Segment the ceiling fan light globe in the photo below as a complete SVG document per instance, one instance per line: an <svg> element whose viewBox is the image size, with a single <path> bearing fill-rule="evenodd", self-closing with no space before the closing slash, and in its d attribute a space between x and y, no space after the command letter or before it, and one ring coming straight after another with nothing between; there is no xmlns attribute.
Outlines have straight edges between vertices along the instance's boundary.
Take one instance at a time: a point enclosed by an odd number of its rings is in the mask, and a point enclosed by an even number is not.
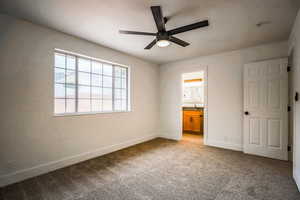
<svg viewBox="0 0 300 200"><path fill-rule="evenodd" d="M166 47L170 45L170 42L167 40L158 40L156 43L158 47Z"/></svg>

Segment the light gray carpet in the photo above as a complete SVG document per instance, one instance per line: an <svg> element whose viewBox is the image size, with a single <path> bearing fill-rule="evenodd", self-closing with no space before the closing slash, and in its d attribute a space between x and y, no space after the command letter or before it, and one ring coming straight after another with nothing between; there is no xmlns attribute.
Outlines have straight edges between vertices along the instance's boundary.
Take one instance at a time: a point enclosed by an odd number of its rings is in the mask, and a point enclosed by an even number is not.
<svg viewBox="0 0 300 200"><path fill-rule="evenodd" d="M179 142L163 139L157 139L141 144L94 159L16 184L1 189L1 200L40 200L109 200L136 200L140 199L147 200L153 199L172 200L180 199L185 200L281 200L299 200L300 196L291 175L292 169L292 163L247 155L237 152L204 146L197 143L186 140Z"/></svg>

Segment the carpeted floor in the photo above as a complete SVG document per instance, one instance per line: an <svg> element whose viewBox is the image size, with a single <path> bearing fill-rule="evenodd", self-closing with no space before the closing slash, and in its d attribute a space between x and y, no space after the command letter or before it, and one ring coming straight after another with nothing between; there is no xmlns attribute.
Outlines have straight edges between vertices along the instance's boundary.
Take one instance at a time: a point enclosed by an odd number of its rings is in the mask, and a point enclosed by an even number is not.
<svg viewBox="0 0 300 200"><path fill-rule="evenodd" d="M157 139L122 150L88 161L6 187L1 190L1 200L36 200L40 199L45 200L116 200L136 200L140 199L147 200L153 199L164 200L258 200L300 200L300 195L292 178L292 163L241 154L243 153L204 146L199 143L190 141L185 138L179 142L163 139Z"/></svg>

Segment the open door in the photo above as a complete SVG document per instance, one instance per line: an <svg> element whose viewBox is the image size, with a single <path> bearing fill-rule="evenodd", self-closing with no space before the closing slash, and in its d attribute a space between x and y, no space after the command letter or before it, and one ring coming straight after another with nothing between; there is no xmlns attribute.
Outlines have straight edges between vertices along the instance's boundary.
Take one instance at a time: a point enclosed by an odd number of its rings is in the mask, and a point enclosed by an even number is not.
<svg viewBox="0 0 300 200"><path fill-rule="evenodd" d="M247 64L244 66L244 149L243 147L245 153L253 154L276 159L287 160L288 156L287 146L288 142L288 112L287 108L288 104L288 78L287 67L288 59L277 59L275 60L271 60Z"/></svg>

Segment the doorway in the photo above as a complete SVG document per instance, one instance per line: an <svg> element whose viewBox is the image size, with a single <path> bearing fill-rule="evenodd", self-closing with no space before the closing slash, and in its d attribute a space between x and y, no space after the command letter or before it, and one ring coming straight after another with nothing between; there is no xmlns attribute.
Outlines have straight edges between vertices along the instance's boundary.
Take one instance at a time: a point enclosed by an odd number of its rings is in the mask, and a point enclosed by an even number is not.
<svg viewBox="0 0 300 200"><path fill-rule="evenodd" d="M186 73L182 74L182 98L181 111L182 121L181 119L182 127L182 141L185 141L200 144L202 145L205 144L205 128L206 128L205 124L206 100L206 75L205 71L201 71L197 72Z"/></svg>

